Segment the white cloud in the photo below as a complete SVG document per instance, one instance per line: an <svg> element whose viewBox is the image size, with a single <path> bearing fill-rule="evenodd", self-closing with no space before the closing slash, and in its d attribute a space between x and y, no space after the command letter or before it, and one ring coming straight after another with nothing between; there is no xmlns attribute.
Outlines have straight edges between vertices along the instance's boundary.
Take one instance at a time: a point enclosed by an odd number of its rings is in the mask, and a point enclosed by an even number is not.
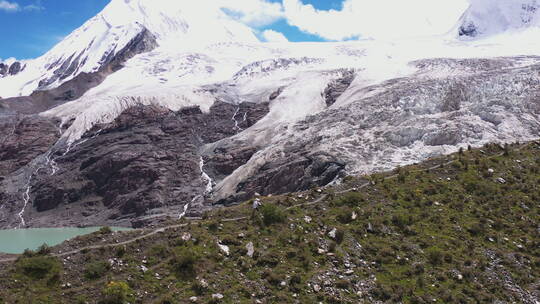
<svg viewBox="0 0 540 304"><path fill-rule="evenodd" d="M261 35L263 39L267 42L288 42L288 40L284 34L280 32L272 30L264 30Z"/></svg>
<svg viewBox="0 0 540 304"><path fill-rule="evenodd" d="M283 0L283 4L287 21L294 26L305 32L317 35L328 40L342 40L360 37L367 38L395 38L441 34L450 30L467 7L467 0L344 0L341 10L318 10L309 4L305 4L299 0Z"/></svg>
<svg viewBox="0 0 540 304"><path fill-rule="evenodd" d="M241 22L251 26L258 27L270 24L279 19L284 17L282 4L265 0L218 0L219 4L217 4L230 15Z"/></svg>
<svg viewBox="0 0 540 304"><path fill-rule="evenodd" d="M9 12L15 12L20 10L20 6L16 3L15 2L11 2L4 0L0 0L0 10L3 10Z"/></svg>
<svg viewBox="0 0 540 304"><path fill-rule="evenodd" d="M0 0L0 10L3 10L9 12L30 11L38 11L43 10L43 6L41 4L41 0L37 0L35 4L32 4L24 6L20 6L18 3L14 2L10 2L6 0Z"/></svg>
<svg viewBox="0 0 540 304"><path fill-rule="evenodd" d="M31 4L33 5L28 5L22 8L25 10L28 11L38 11L43 10L43 7L39 5L35 4Z"/></svg>

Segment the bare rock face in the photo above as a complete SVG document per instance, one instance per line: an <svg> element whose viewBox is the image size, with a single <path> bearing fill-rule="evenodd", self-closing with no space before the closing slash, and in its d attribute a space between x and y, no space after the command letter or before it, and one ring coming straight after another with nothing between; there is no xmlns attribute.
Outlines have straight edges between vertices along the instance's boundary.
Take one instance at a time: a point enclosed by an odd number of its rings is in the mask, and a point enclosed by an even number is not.
<svg viewBox="0 0 540 304"><path fill-rule="evenodd" d="M323 186L328 184L334 180L345 167L345 163L341 162L333 156L322 153L309 153L299 149L299 151L291 152L288 157L267 163L262 167L251 177L238 185L237 191L242 199L247 199L257 193L264 195L277 194L300 191L317 186Z"/></svg>
<svg viewBox="0 0 540 304"><path fill-rule="evenodd" d="M57 141L60 135L58 131L58 121L51 120L38 116L31 116L11 115L9 116L2 116L2 121L0 121L0 180L30 163L34 159L40 155L48 151L51 146Z"/></svg>
<svg viewBox="0 0 540 304"><path fill-rule="evenodd" d="M0 64L0 77L3 77L7 75L9 67L7 64L1 63Z"/></svg>
<svg viewBox="0 0 540 304"><path fill-rule="evenodd" d="M333 105L340 96L348 89L355 77L355 72L352 70L342 70L342 77L335 80L330 83L324 91L324 95L327 106Z"/></svg>
<svg viewBox="0 0 540 304"><path fill-rule="evenodd" d="M25 69L25 65L24 65L20 62L16 61L9 65L6 63L0 63L0 78L4 77L17 75L17 74Z"/></svg>
<svg viewBox="0 0 540 304"><path fill-rule="evenodd" d="M177 112L156 106L136 106L125 111L110 124L96 126L81 139L69 146L53 148L51 154L34 174L30 184L30 201L33 207L25 213L27 224L31 226L70 225L139 225L146 224L163 217L178 216L185 205L196 200L199 206L189 212L196 213L202 211L209 182L203 177L203 170L213 170L213 164L201 164L200 146L234 135L253 124L268 112L268 104L244 104L237 105L217 102L208 113L204 113L197 107L185 108ZM45 153L53 143L48 143L38 153ZM0 221L0 225L15 225L13 223ZM243 163L230 164L232 170ZM12 194L10 199L17 199L17 194ZM20 152L13 150L10 155ZM37 136L31 132L27 136ZM67 218L61 214L70 214Z"/></svg>

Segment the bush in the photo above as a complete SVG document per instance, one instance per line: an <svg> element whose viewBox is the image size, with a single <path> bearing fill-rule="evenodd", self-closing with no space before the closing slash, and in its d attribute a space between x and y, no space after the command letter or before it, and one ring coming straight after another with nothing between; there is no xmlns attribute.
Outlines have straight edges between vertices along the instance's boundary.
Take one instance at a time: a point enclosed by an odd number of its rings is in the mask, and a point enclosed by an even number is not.
<svg viewBox="0 0 540 304"><path fill-rule="evenodd" d="M99 233L102 234L108 234L112 233L112 229L110 227L106 226L105 226L101 228L100 227Z"/></svg>
<svg viewBox="0 0 540 304"><path fill-rule="evenodd" d="M127 303L131 300L132 296L132 291L126 282L114 282L114 281L107 284L103 291L103 299L100 303L107 304L123 304Z"/></svg>
<svg viewBox="0 0 540 304"><path fill-rule="evenodd" d="M337 229L336 234L336 235L335 239L337 244L341 244L343 242L345 233L342 229Z"/></svg>
<svg viewBox="0 0 540 304"><path fill-rule="evenodd" d="M334 200L335 205L340 206L348 206L352 207L357 206L362 202L364 202L364 198L363 197L360 193L356 192L349 192L345 194Z"/></svg>
<svg viewBox="0 0 540 304"><path fill-rule="evenodd" d="M51 253L51 249L48 245L44 243L38 248L37 253L39 255L47 255Z"/></svg>
<svg viewBox="0 0 540 304"><path fill-rule="evenodd" d="M39 280L47 278L51 278L55 276L59 276L61 267L59 262L56 258L47 256L35 256L31 257L24 257L18 260L16 266L19 271L26 276L34 279Z"/></svg>
<svg viewBox="0 0 540 304"><path fill-rule="evenodd" d="M352 211L350 208L346 208L344 209L340 209L336 217L336 220L343 224L347 224L352 222Z"/></svg>
<svg viewBox="0 0 540 304"><path fill-rule="evenodd" d="M178 276L185 278L185 277L190 278L194 277L196 273L196 265L200 259L199 255L196 251L191 248L185 247L178 247L173 250L172 258L171 262L171 266Z"/></svg>
<svg viewBox="0 0 540 304"><path fill-rule="evenodd" d="M98 279L104 276L106 272L110 271L110 266L107 262L101 261L98 261L87 264L86 266L84 274L85 278L92 280Z"/></svg>
<svg viewBox="0 0 540 304"><path fill-rule="evenodd" d="M263 221L264 225L269 226L273 224L280 223L282 223L286 221L286 216L284 212L277 205L271 204L264 204L264 205L260 207L261 213L262 213Z"/></svg>
<svg viewBox="0 0 540 304"><path fill-rule="evenodd" d="M125 246L121 246L116 249L116 255L118 258L122 258L125 254L126 252L126 248Z"/></svg>
<svg viewBox="0 0 540 304"><path fill-rule="evenodd" d="M443 252L439 249L435 247L434 247L427 249L427 256L429 263L435 266L438 265L442 264L443 260Z"/></svg>
<svg viewBox="0 0 540 304"><path fill-rule="evenodd" d="M263 275L270 284L276 286L280 284L281 282L285 280L285 277L281 274L274 271L268 270L263 273Z"/></svg>

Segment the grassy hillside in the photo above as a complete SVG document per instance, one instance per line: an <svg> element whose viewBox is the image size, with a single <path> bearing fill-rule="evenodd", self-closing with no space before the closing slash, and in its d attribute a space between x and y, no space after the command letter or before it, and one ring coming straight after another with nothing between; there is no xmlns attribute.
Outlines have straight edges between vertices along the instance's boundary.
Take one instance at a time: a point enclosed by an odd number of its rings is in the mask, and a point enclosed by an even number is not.
<svg viewBox="0 0 540 304"><path fill-rule="evenodd" d="M211 211L204 219L170 223L171 227L160 230L140 230L124 233L101 232L74 240L59 247L26 254L14 262L3 263L0 272L0 303L318 303L506 303L536 303L540 298L540 144L533 143L503 147L491 145L387 172L363 177L348 177L342 185L287 195L261 198L264 205L253 215L250 201L235 207ZM92 245L96 247L60 256L59 252Z"/></svg>

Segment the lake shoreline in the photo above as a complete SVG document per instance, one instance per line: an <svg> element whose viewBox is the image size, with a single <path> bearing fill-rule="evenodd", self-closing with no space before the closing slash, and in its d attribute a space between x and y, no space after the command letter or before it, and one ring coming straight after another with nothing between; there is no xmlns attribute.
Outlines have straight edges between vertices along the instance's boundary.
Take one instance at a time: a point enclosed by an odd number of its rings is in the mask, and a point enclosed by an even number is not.
<svg viewBox="0 0 540 304"><path fill-rule="evenodd" d="M67 241L74 240L81 236L92 234L101 234L110 232L125 231L131 231L133 228L115 227L111 227L102 231L103 227L99 227L76 228L77 227L55 228L36 228L14 229L8 229L0 230L0 255L17 255L21 254L26 250L37 250L41 245L45 244L51 247L59 246Z"/></svg>

